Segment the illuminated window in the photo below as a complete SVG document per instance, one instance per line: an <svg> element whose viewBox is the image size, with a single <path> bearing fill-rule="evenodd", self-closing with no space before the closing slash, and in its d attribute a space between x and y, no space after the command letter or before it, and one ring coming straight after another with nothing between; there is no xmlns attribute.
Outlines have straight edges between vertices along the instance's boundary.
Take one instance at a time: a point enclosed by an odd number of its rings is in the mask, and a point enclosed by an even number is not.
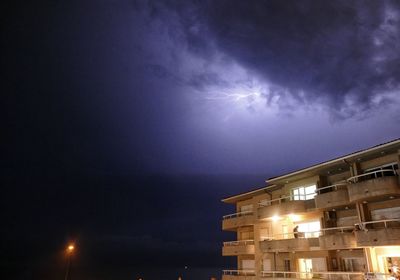
<svg viewBox="0 0 400 280"><path fill-rule="evenodd" d="M320 233L320 222L318 221L314 221L316 222L311 222L298 224L298 232L304 233L304 237L306 238L315 237L319 237Z"/></svg>
<svg viewBox="0 0 400 280"><path fill-rule="evenodd" d="M309 200L314 198L316 194L315 192L316 190L316 185L310 185L312 186L300 187L296 188L292 190L293 200Z"/></svg>

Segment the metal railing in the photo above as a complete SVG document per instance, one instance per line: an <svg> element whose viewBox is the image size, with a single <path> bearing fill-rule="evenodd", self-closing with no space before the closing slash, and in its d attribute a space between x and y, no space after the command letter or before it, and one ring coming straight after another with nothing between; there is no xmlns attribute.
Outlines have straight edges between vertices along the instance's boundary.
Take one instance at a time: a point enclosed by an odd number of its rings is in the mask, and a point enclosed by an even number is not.
<svg viewBox="0 0 400 280"><path fill-rule="evenodd" d="M364 272L329 272L331 271L323 272L299 272L277 271L261 271L261 277L265 279L270 278L274 279L278 278L303 279L315 279L342 280L340 279L347 280L358 279L362 280L364 277Z"/></svg>
<svg viewBox="0 0 400 280"><path fill-rule="evenodd" d="M315 193L310 193L308 194L300 194L290 195L274 199L270 200L265 200L258 203L259 207L260 208L272 205L275 202L279 202L276 204L286 203L284 202L293 201L303 201L307 200L307 197L314 194ZM314 198L309 198L312 199Z"/></svg>
<svg viewBox="0 0 400 280"><path fill-rule="evenodd" d="M270 236L263 239L263 241L266 240L281 240L290 239L301 238L305 239L312 238L316 238L320 236L326 235L329 233L327 232L338 233L353 232L355 228L354 226L342 226L344 227L323 228L318 231L302 232L297 232L297 237L295 237L296 232L290 233L286 233L274 234Z"/></svg>
<svg viewBox="0 0 400 280"><path fill-rule="evenodd" d="M253 276L255 275L255 271L253 270L224 270L222 271L223 275L227 275L242 276Z"/></svg>
<svg viewBox="0 0 400 280"><path fill-rule="evenodd" d="M262 241L280 240L293 239L302 239L315 238L326 235L331 234L353 233L354 231L361 230L367 230L373 228L374 225L382 225L382 227L375 227L376 229L383 228L400 228L400 219L388 219L384 220L370 221L365 222L357 223L353 226L347 226L327 228L323 228L318 231L302 232L284 233L274 234L269 236L262 239Z"/></svg>
<svg viewBox="0 0 400 280"><path fill-rule="evenodd" d="M347 181L350 183L356 183L360 181L362 181L379 178L384 177L392 176L396 176L397 174L395 170L391 169L384 169L376 171L370 172L369 172L359 175L348 178Z"/></svg>
<svg viewBox="0 0 400 280"><path fill-rule="evenodd" d="M311 232L297 232L297 238L295 234L296 233L292 233L274 234L273 235L263 238L262 242L263 241L281 240L296 239L302 239L317 238L320 236L316 234L314 235L313 236L314 232L310 233Z"/></svg>
<svg viewBox="0 0 400 280"><path fill-rule="evenodd" d="M269 200L265 200L258 203L259 207L263 207L272 205L272 203L277 202L279 203L277 204L282 204L280 203L285 202L289 199L290 200L292 200L293 196L294 195L288 195L290 196L286 196L275 199Z"/></svg>
<svg viewBox="0 0 400 280"><path fill-rule="evenodd" d="M360 272L338 272L334 271L318 272L299 272L277 271L262 271L260 276L264 279L269 279L267 278L275 279L279 278L284 279L288 278L289 279L316 279L339 280L396 280L393 276L389 274L376 272L366 272L368 273Z"/></svg>
<svg viewBox="0 0 400 280"><path fill-rule="evenodd" d="M358 227L359 230L368 230L368 229L370 225L375 226L373 225L378 225L382 224L384 228L388 228L388 223L390 226L390 228L393 228L393 224L394 224L398 227L395 228L400 228L400 219L388 219L384 220L370 221L358 223L355 224L356 228ZM390 222L391 224L391 225L389 224ZM377 228L379 228L378 226Z"/></svg>
<svg viewBox="0 0 400 280"><path fill-rule="evenodd" d="M343 226L341 227L324 228L319 230L325 234L327 233L325 232L333 231L342 233L352 231L354 230L354 226Z"/></svg>
<svg viewBox="0 0 400 280"><path fill-rule="evenodd" d="M239 240L237 241L231 241L223 242L223 245L226 246L232 246L249 245L254 245L254 240Z"/></svg>
<svg viewBox="0 0 400 280"><path fill-rule="evenodd" d="M316 189L315 191L317 194L321 194L320 191L323 190L329 190L326 192L337 191L338 189L338 187L343 186L347 186L347 183L338 183L336 184L335 184L324 187Z"/></svg>
<svg viewBox="0 0 400 280"><path fill-rule="evenodd" d="M242 211L244 212L239 212L223 216L224 221L226 219L234 218L238 217L245 216L253 215L253 211Z"/></svg>
<svg viewBox="0 0 400 280"><path fill-rule="evenodd" d="M395 280L396 278L392 276L394 275L384 273L376 272L366 272L364 276L364 280Z"/></svg>

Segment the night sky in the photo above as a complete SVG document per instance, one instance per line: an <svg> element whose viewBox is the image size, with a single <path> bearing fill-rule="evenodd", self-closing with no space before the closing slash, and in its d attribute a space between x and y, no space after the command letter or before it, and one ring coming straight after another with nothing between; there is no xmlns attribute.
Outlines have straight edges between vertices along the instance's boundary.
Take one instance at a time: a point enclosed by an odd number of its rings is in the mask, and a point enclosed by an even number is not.
<svg viewBox="0 0 400 280"><path fill-rule="evenodd" d="M234 212L234 207L220 203L223 197L264 186L265 179L400 137L400 1L174 1L83 0L53 1L13 1L12 5L1 4L2 128L0 218L0 279L64 279L66 260L63 252L69 240L76 242L77 251L72 264L72 279L177 279L179 274L190 280L209 279L211 275L219 276L221 268L234 268L235 258L221 258L222 241L235 240L235 234L221 232L221 216Z"/></svg>

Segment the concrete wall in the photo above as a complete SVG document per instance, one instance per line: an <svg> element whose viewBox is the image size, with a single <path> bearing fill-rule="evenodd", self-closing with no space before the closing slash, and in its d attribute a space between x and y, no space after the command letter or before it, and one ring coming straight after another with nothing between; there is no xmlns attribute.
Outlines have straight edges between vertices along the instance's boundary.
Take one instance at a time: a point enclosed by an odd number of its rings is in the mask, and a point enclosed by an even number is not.
<svg viewBox="0 0 400 280"><path fill-rule="evenodd" d="M343 188L345 189L338 189L337 191L333 191L325 193L319 194L315 197L315 202L316 208L324 209L336 207L341 205L345 205L349 203L349 198L347 188Z"/></svg>
<svg viewBox="0 0 400 280"><path fill-rule="evenodd" d="M392 246L400 244L400 228L383 228L381 229L370 229L367 231L358 231L355 233L357 244L357 246L364 247L374 246L372 247L380 246Z"/></svg>
<svg viewBox="0 0 400 280"><path fill-rule="evenodd" d="M250 225L254 224L254 215L245 215L247 216L242 216L226 219L225 218L222 222L222 229L225 230L236 230L236 228L248 225Z"/></svg>
<svg viewBox="0 0 400 280"><path fill-rule="evenodd" d="M391 176L389 177L384 177L372 179L348 185L349 198L352 202L354 201L367 200L374 197L384 196L396 194L400 194L400 189L398 180L398 176Z"/></svg>
<svg viewBox="0 0 400 280"><path fill-rule="evenodd" d="M356 248L357 246L356 239L354 233L350 232L335 232L337 233L326 235L324 235L319 237L320 243L320 248L323 249L328 250L349 249Z"/></svg>
<svg viewBox="0 0 400 280"><path fill-rule="evenodd" d="M254 248L254 244L252 245L233 245L223 246L222 251L222 255L224 256L228 256L247 255L253 255L255 252Z"/></svg>

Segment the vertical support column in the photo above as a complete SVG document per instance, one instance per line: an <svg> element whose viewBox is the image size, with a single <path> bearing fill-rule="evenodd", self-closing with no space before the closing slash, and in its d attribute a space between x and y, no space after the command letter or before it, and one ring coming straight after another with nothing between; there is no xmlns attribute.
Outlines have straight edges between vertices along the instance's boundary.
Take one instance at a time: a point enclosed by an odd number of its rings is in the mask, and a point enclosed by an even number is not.
<svg viewBox="0 0 400 280"><path fill-rule="evenodd" d="M366 254L367 259L368 257L368 271L371 272L379 272L379 268L378 266L376 252L374 247L368 247L370 248L365 248Z"/></svg>
<svg viewBox="0 0 400 280"><path fill-rule="evenodd" d="M356 206L359 222L364 222L369 220L369 213L367 205L358 202L357 201ZM373 270L373 263L371 255L371 250L368 248L363 248L365 260L367 265L367 272L372 272ZM361 170L359 165L357 162L353 162L350 169L351 175L352 176L356 176L361 174Z"/></svg>
<svg viewBox="0 0 400 280"><path fill-rule="evenodd" d="M257 279L261 279L261 274L263 262L262 257L263 255L261 251L260 244L260 235L261 237L260 230L260 224L257 222L255 222L254 227L254 240L255 256L254 254L255 262L255 278Z"/></svg>
<svg viewBox="0 0 400 280"><path fill-rule="evenodd" d="M354 162L351 165L350 170L351 176L355 176L360 175L361 171L359 164L360 163Z"/></svg>
<svg viewBox="0 0 400 280"><path fill-rule="evenodd" d="M242 269L242 265L241 256L237 256L237 270L238 270ZM238 227L236 233L237 237L236 240L240 240L240 227Z"/></svg>
<svg viewBox="0 0 400 280"><path fill-rule="evenodd" d="M397 161L399 169L397 170L400 170L400 148L397 153ZM400 185L400 174L396 174L399 175L398 177L398 181Z"/></svg>
<svg viewBox="0 0 400 280"><path fill-rule="evenodd" d="M242 261L241 256L237 256L237 268L235 269L240 270L242 269ZM237 227L236 232L236 240L240 240L241 236L239 235L241 235L241 231L240 227ZM240 212L240 203L236 203L236 213Z"/></svg>
<svg viewBox="0 0 400 280"><path fill-rule="evenodd" d="M255 270L255 279L261 279L262 272L263 259L263 255L261 251L260 242L261 240L260 223L258 219L258 212L257 214L258 208L258 199L254 198L253 204L254 218L254 225L253 229L254 235L254 246L255 252L254 250Z"/></svg>
<svg viewBox="0 0 400 280"><path fill-rule="evenodd" d="M243 269L242 266L242 256L238 255L240 256L237 256L237 270L242 270Z"/></svg>

